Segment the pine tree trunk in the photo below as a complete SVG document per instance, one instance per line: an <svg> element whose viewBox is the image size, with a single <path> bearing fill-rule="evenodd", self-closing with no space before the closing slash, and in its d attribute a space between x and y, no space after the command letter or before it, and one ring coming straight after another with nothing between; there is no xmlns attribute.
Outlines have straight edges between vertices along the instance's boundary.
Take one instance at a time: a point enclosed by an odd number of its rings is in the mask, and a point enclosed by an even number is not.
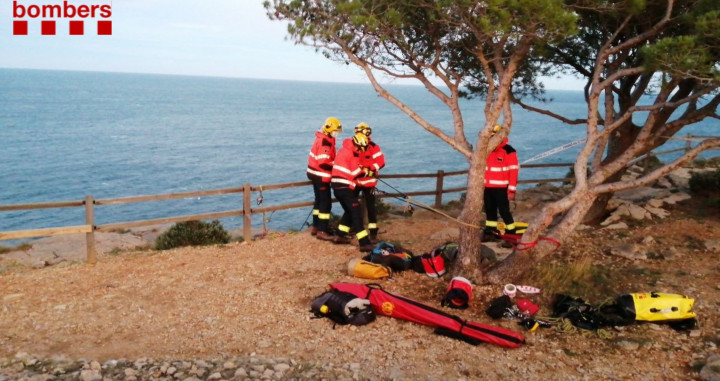
<svg viewBox="0 0 720 381"><path fill-rule="evenodd" d="M460 228L459 247L459 252L458 257L449 270L453 276L462 276L468 279L475 284L480 284L484 282L481 264L481 242L482 238L481 221L483 221L484 183L484 174L485 160L480 160L483 164L472 163L468 175L467 191L464 206L458 218L461 222Z"/></svg>

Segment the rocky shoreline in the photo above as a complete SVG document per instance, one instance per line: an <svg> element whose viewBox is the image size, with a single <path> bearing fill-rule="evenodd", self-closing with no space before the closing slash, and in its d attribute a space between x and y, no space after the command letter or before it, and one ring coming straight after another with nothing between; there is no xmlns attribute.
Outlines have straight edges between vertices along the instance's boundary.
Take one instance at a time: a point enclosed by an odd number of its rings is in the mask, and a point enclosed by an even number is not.
<svg viewBox="0 0 720 381"><path fill-rule="evenodd" d="M254 355L206 361L202 360L181 360L165 361L143 358L132 361L123 359L106 361L102 363L90 360L71 360L66 358L42 359L20 352L13 359L0 359L0 379L7 380L50 381L48 380L68 381L72 380L87 381L117 380L132 381L144 380L167 381L266 380L288 380L311 379L344 380L357 380L362 367L359 363L342 364L320 363L300 363L292 359L284 358L266 358Z"/></svg>

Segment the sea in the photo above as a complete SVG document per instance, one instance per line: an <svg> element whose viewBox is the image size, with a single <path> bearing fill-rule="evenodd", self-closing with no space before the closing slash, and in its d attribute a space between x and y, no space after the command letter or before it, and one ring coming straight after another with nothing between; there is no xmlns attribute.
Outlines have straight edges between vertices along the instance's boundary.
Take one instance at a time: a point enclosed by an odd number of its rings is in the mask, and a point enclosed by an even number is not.
<svg viewBox="0 0 720 381"><path fill-rule="evenodd" d="M341 138L350 137L354 126L363 121L373 128L372 139L381 146L388 164L381 174L426 174L464 170L469 167L465 158L381 97L367 84L336 83L118 73L0 69L0 205L83 200L87 196L103 199L197 191L306 181L305 169L314 134L328 116L338 117L344 128ZM521 163L552 150L559 151L531 163L572 163L582 145L559 149L585 137L584 125L567 125L549 117L515 108L510 143L517 151ZM242 209L242 194L235 194L119 205L98 205L94 210L97 225ZM54 208L17 211L0 211L0 231L6 231L84 225L84 208ZM387 89L421 116L452 135L451 117L448 109L422 86L390 84ZM298 230L306 226L311 207L253 215L253 227L281 230ZM572 118L582 118L587 112L581 91L547 91L548 104L533 103ZM286 190L268 190L253 195L253 208L313 200L310 186ZM461 102L468 139L473 142L484 123L483 102L477 99ZM416 179L385 179L377 188L390 193L434 190L434 178ZM536 169L520 170L520 179L563 178L568 168ZM680 134L717 135L717 121L705 121L684 129ZM445 187L465 186L465 176L454 176L445 179ZM221 219L227 229L241 227L242 217ZM671 141L661 150L684 147L683 141ZM401 198L387 198L388 203L402 205L407 201ZM435 199L430 196L414 198L429 205ZM457 193L444 195L445 201L461 196ZM341 214L339 206L335 205L332 212ZM659 157L666 162L674 157Z"/></svg>

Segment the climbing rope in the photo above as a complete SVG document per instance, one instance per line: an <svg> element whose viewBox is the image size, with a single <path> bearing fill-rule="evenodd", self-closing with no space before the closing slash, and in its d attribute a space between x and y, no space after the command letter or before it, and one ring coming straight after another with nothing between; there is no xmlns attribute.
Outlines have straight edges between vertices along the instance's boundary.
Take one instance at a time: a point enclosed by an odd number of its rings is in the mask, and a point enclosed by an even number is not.
<svg viewBox="0 0 720 381"><path fill-rule="evenodd" d="M432 207L412 198L406 194L400 191L382 179L377 179L401 195L403 196L401 197L396 196L382 190L376 189L380 192L388 196L405 202L411 205L415 205L422 208L436 213L464 226L480 230L484 229L483 227L462 221L459 220L442 211ZM509 243L515 250L519 251L528 250L534 247L541 241L547 241L556 245L556 249L560 247L561 243L553 238L545 237L541 237L532 242L519 242L519 239L506 235L499 234L498 237Z"/></svg>

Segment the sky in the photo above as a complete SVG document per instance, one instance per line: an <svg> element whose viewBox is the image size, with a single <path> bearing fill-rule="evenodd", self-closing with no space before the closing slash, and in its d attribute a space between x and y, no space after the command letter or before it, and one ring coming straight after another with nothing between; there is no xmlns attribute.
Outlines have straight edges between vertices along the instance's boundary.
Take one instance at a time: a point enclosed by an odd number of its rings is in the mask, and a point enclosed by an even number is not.
<svg viewBox="0 0 720 381"><path fill-rule="evenodd" d="M41 36L39 19L28 19L28 35L13 35L13 23L16 4L24 6L54 4L64 4L59 0L2 0L3 4L0 8L0 68L16 68L144 73L335 82L370 83L359 68L330 61L309 47L295 44L287 39L286 23L268 20L260 0L64 0L71 5L112 4L112 36L98 36L92 25L86 23L84 35L69 36L67 21L58 21L56 36ZM569 77L561 80L549 79L546 83L548 89L582 89L582 83Z"/></svg>

